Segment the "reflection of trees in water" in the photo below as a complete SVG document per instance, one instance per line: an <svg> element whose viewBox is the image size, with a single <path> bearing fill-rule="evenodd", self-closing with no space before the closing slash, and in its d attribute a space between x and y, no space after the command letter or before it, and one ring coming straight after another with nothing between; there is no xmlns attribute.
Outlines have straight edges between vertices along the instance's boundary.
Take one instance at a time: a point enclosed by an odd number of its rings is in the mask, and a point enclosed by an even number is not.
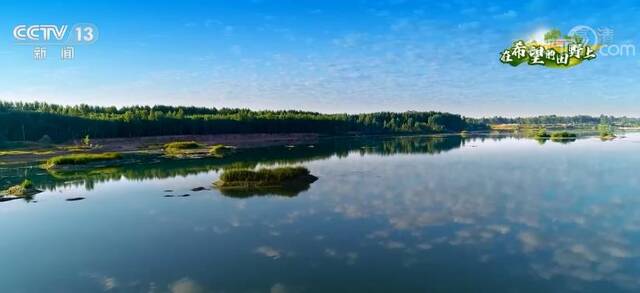
<svg viewBox="0 0 640 293"><path fill-rule="evenodd" d="M551 138L551 141L563 144L568 144L572 142L574 142L577 140L574 138L563 138L561 139Z"/></svg>
<svg viewBox="0 0 640 293"><path fill-rule="evenodd" d="M576 138L560 138L562 139L554 138L533 138L541 145L545 144L549 140L555 143L566 144L568 144L577 140Z"/></svg>
<svg viewBox="0 0 640 293"><path fill-rule="evenodd" d="M356 150L362 154L386 155L419 153L424 154L436 154L463 146L466 141L485 138L465 138L458 136L430 137L414 137L384 137L328 138L313 146L299 146L288 148L282 146L240 150L223 158L187 159L178 160L172 159L167 159L146 164L140 164L76 171L53 171L47 172L35 166L25 166L14 168L0 169L1 186L8 186L16 184L25 178L30 178L38 188L51 189L61 186L83 186L90 190L97 183L123 179L132 180L143 180L169 178L180 176L186 176L233 167L253 168L258 165L295 164L318 160L328 159L333 156L345 157Z"/></svg>
<svg viewBox="0 0 640 293"><path fill-rule="evenodd" d="M11 186L18 184L27 178L33 178L47 176L47 172L42 169L36 165L11 165L13 166L0 167L0 190L3 190Z"/></svg>
<svg viewBox="0 0 640 293"><path fill-rule="evenodd" d="M464 143L465 139L459 136L451 136L449 137L432 137L428 139L402 138L396 138L382 141L382 143L374 143L372 147L364 146L360 149L360 154L378 154L383 155L406 154L421 153L432 154L436 154L453 149L461 147Z"/></svg>

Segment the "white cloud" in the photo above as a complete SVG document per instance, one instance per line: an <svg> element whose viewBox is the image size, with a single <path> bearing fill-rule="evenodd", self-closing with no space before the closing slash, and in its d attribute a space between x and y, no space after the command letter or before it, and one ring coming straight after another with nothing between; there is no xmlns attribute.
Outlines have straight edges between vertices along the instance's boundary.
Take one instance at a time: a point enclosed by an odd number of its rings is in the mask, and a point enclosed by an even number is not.
<svg viewBox="0 0 640 293"><path fill-rule="evenodd" d="M181 279L170 284L169 284L168 288L171 293L204 293L205 291L203 287L201 286L196 282L188 278L183 278Z"/></svg>
<svg viewBox="0 0 640 293"><path fill-rule="evenodd" d="M273 259L276 260L280 258L281 258L282 254L279 250L274 249L273 247L267 246L260 246L254 250L254 252Z"/></svg>

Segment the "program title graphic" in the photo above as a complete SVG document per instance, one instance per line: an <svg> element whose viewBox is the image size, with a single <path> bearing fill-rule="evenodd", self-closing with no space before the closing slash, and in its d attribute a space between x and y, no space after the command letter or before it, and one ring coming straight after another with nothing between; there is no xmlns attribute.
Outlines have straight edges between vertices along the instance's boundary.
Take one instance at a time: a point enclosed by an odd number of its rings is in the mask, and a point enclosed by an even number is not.
<svg viewBox="0 0 640 293"><path fill-rule="evenodd" d="M587 44L588 39L576 33L572 29L572 33L563 37L561 31L557 29L553 29L544 34L544 40L529 40L531 41L518 40L513 43L511 47L506 49L500 53L500 62L504 64L508 64L512 66L517 66L525 62L529 65L538 65L553 68L566 68L578 65L585 60L592 60L596 58L596 51L600 47L596 44L592 46Z"/></svg>

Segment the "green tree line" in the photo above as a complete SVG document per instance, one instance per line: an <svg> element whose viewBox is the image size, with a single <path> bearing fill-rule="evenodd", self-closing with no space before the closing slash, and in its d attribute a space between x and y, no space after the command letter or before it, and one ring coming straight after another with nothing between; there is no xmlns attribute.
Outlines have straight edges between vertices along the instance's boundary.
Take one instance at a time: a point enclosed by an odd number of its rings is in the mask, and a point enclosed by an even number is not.
<svg viewBox="0 0 640 293"><path fill-rule="evenodd" d="M596 125L603 124L621 126L640 126L640 118L618 117L603 115L597 117L585 115L568 116L546 115L541 116L526 117L517 117L513 118L503 117L494 117L474 119L467 119L468 121L472 121L479 124L528 124L532 125L551 124L585 125Z"/></svg>
<svg viewBox="0 0 640 293"><path fill-rule="evenodd" d="M457 132L464 130L477 130L487 128L484 124L470 120L456 114L440 112L382 112L362 114L325 114L313 112L291 110L283 111L255 111L244 109L168 106L150 106L108 107L84 105L67 106L37 102L29 103L0 101L0 140L26 141L36 141L46 136L55 142L61 142L84 137L88 135L93 138L130 137L166 135L186 135L240 133L295 133L346 134L355 133L374 134L397 133L434 133Z"/></svg>

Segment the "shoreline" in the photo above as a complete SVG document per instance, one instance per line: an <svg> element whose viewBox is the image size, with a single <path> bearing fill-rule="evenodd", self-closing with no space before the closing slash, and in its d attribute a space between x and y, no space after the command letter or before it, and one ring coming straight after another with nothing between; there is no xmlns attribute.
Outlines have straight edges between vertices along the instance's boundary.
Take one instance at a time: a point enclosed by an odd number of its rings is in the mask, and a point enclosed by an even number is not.
<svg viewBox="0 0 640 293"><path fill-rule="evenodd" d="M0 165L8 165L43 161L56 156L78 153L93 153L116 152L126 154L162 153L164 144L177 141L196 141L208 145L221 144L235 147L239 149L258 148L262 147L309 144L317 144L321 136L314 133L300 133L278 134L254 133L250 134L227 134L205 135L183 135L116 138L92 139L90 143L96 147L80 151L65 150L65 147L80 145L78 141L39 147L34 146L4 150L12 153L0 155Z"/></svg>
<svg viewBox="0 0 640 293"><path fill-rule="evenodd" d="M154 149L154 147L161 148L164 144L177 141L196 141L200 143L210 145L219 144L231 146L238 148L249 148L264 147L291 144L298 144L317 143L320 135L313 133L297 133L279 134L257 133L249 133L245 134L225 134L203 135L180 135L139 137L125 138L115 138L93 139L92 142L101 147L100 151L128 152L135 151Z"/></svg>
<svg viewBox="0 0 640 293"><path fill-rule="evenodd" d="M168 143L179 141L195 141L209 146L219 144L233 147L239 149L247 149L278 146L311 145L320 143L323 139L341 139L371 137L402 137L409 136L432 137L443 137L463 135L491 135L485 131L471 131L465 133L455 132L424 134L369 134L355 133L335 135L325 135L317 133L285 133L281 134L259 133L232 134L194 135L180 135L137 137L103 138L91 139L92 148L83 148L81 140L75 140L60 144L40 145L34 142L29 142L22 147L16 147L4 149L0 149L0 166L43 162L52 157L71 154L83 154L113 152L125 154L164 154L163 146Z"/></svg>
<svg viewBox="0 0 640 293"><path fill-rule="evenodd" d="M280 134L258 133L234 134L192 135L184 135L108 138L91 139L91 147L84 148L79 140L71 141L61 144L44 145L33 142L24 143L24 146L4 149L0 149L0 166L5 166L43 162L52 157L71 154L83 154L114 152L131 155L142 154L156 155L164 153L163 146L168 143L179 141L194 141L209 146L218 144L233 147L239 149L248 149L278 146L312 145L321 143L324 139L341 139L374 137L443 137L460 136L464 137L502 135L508 134L517 135L517 131L494 131L474 131L421 134L369 134L355 133L336 135L324 135L316 133L288 133Z"/></svg>

